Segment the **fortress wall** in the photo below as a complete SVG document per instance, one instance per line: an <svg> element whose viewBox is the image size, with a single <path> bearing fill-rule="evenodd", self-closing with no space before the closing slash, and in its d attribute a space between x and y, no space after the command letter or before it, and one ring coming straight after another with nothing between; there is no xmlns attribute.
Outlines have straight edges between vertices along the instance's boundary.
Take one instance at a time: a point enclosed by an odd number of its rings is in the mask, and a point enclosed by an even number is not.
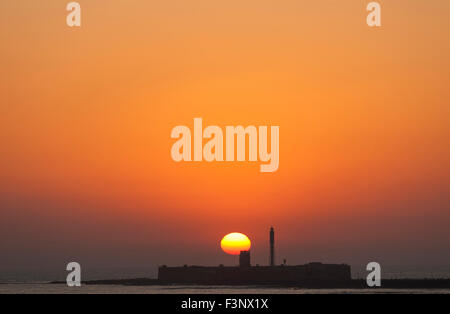
<svg viewBox="0 0 450 314"><path fill-rule="evenodd" d="M247 268L231 267L207 267L195 266L173 267L160 267L158 273L158 279L163 283L216 284L280 284L285 283L296 284L304 282L339 282L351 280L351 273L349 265L341 264L328 264L314 263L305 265L293 266L255 266Z"/></svg>

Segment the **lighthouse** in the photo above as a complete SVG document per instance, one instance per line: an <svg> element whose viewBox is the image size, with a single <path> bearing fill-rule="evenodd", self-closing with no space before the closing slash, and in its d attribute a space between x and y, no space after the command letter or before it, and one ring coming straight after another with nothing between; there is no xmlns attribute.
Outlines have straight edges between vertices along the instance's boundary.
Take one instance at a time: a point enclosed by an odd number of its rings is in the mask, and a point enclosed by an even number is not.
<svg viewBox="0 0 450 314"><path fill-rule="evenodd" d="M274 230L272 226L270 229L270 266L274 266L275 265L274 254Z"/></svg>

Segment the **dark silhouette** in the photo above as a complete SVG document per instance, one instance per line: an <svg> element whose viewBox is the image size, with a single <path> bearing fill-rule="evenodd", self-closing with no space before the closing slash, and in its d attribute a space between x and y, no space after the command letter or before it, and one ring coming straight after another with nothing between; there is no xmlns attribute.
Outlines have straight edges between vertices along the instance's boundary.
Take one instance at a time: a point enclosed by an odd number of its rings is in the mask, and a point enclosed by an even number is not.
<svg viewBox="0 0 450 314"><path fill-rule="evenodd" d="M349 265L341 264L333 264L311 263L304 265L291 266L283 265L275 266L274 247L274 230L271 226L269 235L270 247L270 262L269 266L251 266L250 261L250 251L241 251L239 258L239 266L229 267L220 266L216 267L193 266L175 267L171 267L163 266L158 268L158 281L164 284L209 284L213 285L228 284L240 285L244 284L308 284L306 285L317 284L322 285L332 283L341 283L351 281L351 270Z"/></svg>
<svg viewBox="0 0 450 314"><path fill-rule="evenodd" d="M239 260L239 264L240 268L246 268L250 267L250 251L241 251L240 253Z"/></svg>
<svg viewBox="0 0 450 314"><path fill-rule="evenodd" d="M270 229L270 266L274 266L275 265L274 254L274 230L272 226Z"/></svg>
<svg viewBox="0 0 450 314"><path fill-rule="evenodd" d="M141 278L133 279L100 280L84 281L83 284L102 285L130 285L134 286L145 285L169 285L173 284L188 285L196 284L207 285L254 285L280 287L317 288L319 289L326 288L367 289L366 279L351 279L351 270L349 265L343 264L333 264L311 263L303 265L287 266L285 258L282 265L275 266L274 259L274 231L271 226L270 233L270 266L250 266L250 251L240 251L239 266L228 267L221 265L217 267L191 266L172 267L162 266L158 268L158 279ZM450 279L383 279L381 288L402 289L450 289ZM60 284L66 282L51 282Z"/></svg>

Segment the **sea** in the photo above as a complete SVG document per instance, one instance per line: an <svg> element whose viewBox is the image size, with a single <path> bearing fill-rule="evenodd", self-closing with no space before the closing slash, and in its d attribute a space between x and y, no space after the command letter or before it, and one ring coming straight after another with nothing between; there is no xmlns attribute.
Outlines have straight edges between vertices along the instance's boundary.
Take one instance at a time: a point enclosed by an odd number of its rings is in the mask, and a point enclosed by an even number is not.
<svg viewBox="0 0 450 314"><path fill-rule="evenodd" d="M18 283L14 284L0 284L0 294L190 294L235 294L239 295L246 294L258 295L266 294L270 295L275 294L375 294L421 294L425 293L430 294L450 294L450 289L350 289L307 289L285 288L265 288L253 286L150 286L133 286L111 285L83 285L80 287L69 287L64 284L32 283Z"/></svg>
<svg viewBox="0 0 450 314"><path fill-rule="evenodd" d="M39 269L31 270L0 270L0 294L356 294L371 294L375 293L392 294L419 294L423 293L450 294L450 289L314 289L292 288L279 288L255 286L182 286L173 285L167 286L134 286L112 285L83 285L79 287L69 287L65 284L50 284L51 281L60 281L64 282L67 272L61 271L56 272ZM82 274L82 280L126 279L133 278L156 278L156 271L151 272L147 269L119 269L99 270L89 269ZM383 273L383 278L392 279L410 278L414 279L423 278L450 278L450 267L433 268L433 272L428 272L421 269L407 269L401 268L401 272L393 268ZM362 278L359 271L352 274L352 278Z"/></svg>

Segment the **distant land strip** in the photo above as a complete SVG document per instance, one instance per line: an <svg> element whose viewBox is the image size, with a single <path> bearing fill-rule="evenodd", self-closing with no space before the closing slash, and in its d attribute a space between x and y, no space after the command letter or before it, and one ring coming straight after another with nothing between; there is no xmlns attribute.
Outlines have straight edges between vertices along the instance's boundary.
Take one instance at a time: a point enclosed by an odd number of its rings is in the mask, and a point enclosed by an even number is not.
<svg viewBox="0 0 450 314"><path fill-rule="evenodd" d="M253 285L244 283L231 286L251 286L254 288L264 288L271 287L278 288L282 287L318 289L328 289L332 288L339 289L450 289L450 279L386 279L382 280L382 286L378 288L369 288L364 279L354 279L349 281L333 283L334 282L311 282L283 284L277 284L271 283L266 285L264 284ZM118 279L96 280L83 281L82 284L87 285L112 285L135 286L152 286L156 285L165 286L172 286L176 285L183 286L229 286L231 285L217 284L191 284L161 283L158 279L144 278L136 278L134 279ZM66 284L66 281L53 281L48 284Z"/></svg>

